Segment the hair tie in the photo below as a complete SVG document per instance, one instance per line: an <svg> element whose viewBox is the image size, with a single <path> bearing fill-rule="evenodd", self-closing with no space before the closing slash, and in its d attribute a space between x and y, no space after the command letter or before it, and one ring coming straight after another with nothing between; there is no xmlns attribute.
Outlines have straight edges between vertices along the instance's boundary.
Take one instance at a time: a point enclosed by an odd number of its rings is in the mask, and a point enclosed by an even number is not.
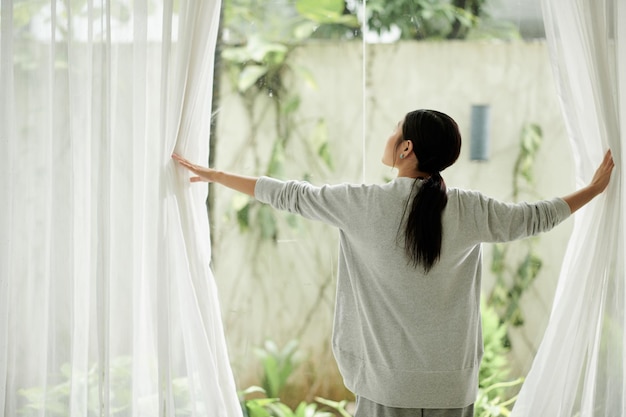
<svg viewBox="0 0 626 417"><path fill-rule="evenodd" d="M439 171L434 171L436 172L431 173L429 177L426 178L425 182L438 183L440 183L443 179Z"/></svg>

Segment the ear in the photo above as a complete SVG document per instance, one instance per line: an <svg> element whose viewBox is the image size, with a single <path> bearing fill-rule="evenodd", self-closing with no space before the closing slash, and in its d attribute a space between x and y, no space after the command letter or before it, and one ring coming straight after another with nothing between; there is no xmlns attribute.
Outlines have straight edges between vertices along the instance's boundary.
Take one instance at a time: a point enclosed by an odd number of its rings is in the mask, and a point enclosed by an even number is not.
<svg viewBox="0 0 626 417"><path fill-rule="evenodd" d="M410 155L413 151L413 144L411 140L406 140L403 144L403 152L406 156Z"/></svg>

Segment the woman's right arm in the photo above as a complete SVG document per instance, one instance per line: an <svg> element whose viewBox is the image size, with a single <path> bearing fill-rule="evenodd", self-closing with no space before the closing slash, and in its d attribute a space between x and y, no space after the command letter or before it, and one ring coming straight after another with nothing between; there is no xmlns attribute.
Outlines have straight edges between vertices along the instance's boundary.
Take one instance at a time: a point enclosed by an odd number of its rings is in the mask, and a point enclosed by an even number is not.
<svg viewBox="0 0 626 417"><path fill-rule="evenodd" d="M345 225L347 219L352 217L352 213L346 209L350 201L354 202L355 198L362 193L351 193L350 188L345 185L316 187L308 183L300 181L282 181L266 177L261 178L238 175L194 164L180 155L172 154L172 158L195 175L189 178L191 182L213 182L246 194L272 206L277 209L299 214L306 218L321 221L339 227ZM257 184L261 184L259 190Z"/></svg>
<svg viewBox="0 0 626 417"><path fill-rule="evenodd" d="M612 170L614 167L614 163L610 149L605 155L603 161L597 169L590 183L586 186L562 198L569 206L572 214L573 213L591 201L595 197L605 190L610 180Z"/></svg>
<svg viewBox="0 0 626 417"><path fill-rule="evenodd" d="M190 178L190 182L212 182L217 183L232 189L246 194L252 197L256 196L254 192L258 178L238 175L216 170L199 165L194 164L177 154L173 154L172 158L176 160L179 164L186 168L196 175Z"/></svg>

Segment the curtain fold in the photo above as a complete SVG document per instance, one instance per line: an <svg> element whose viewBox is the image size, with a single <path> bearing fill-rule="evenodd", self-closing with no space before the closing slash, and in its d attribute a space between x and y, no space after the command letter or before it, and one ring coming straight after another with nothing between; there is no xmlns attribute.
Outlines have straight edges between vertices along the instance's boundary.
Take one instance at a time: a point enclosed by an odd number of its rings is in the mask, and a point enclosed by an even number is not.
<svg viewBox="0 0 626 417"><path fill-rule="evenodd" d="M544 337L513 410L512 416L583 416L604 417L626 415L626 369L624 360L626 356L624 302L626 298L624 280L624 237L626 233L624 222L624 174L620 167L625 155L622 143L626 117L626 29L622 23L626 17L626 3L622 0L543 0L544 21L559 95L574 153L577 187L589 182L605 151L610 148L617 165L607 192L575 214L574 228L563 263L551 315Z"/></svg>
<svg viewBox="0 0 626 417"><path fill-rule="evenodd" d="M173 149L202 161L208 159L213 63L221 3L217 0L190 0L155 2L144 0L17 1L1 0L0 81L2 92L0 103L0 228L0 416L242 416L226 348L217 291L209 264L211 252L205 202L207 187L189 185L188 178L170 159Z"/></svg>
<svg viewBox="0 0 626 417"><path fill-rule="evenodd" d="M11 39L2 33L0 40L0 90L3 98L0 102L0 192L4 197L12 194L12 179L14 154L13 143L8 139L14 136L13 126L14 114L8 103L13 102L13 86L14 78L12 61L5 58L13 55L13 51ZM9 359L8 341L9 337L9 301L11 297L8 278L10 269L9 260L12 256L11 251L12 221L12 205L10 199L3 197L0 200L0 251L0 392L7 392ZM12 33L12 23L13 15L9 0L1 0L0 31ZM6 395L0 395L0 410L5 410L6 400Z"/></svg>

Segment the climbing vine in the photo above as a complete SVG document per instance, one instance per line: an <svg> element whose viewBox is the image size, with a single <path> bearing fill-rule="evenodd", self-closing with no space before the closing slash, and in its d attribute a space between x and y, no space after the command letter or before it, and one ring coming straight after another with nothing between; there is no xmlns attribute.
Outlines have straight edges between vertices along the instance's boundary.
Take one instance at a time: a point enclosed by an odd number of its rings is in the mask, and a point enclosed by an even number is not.
<svg viewBox="0 0 626 417"><path fill-rule="evenodd" d="M249 20L245 25L230 19L230 24L237 33L235 37L241 40L240 44L225 47L222 53L228 78L237 94L241 97L250 126L245 148L251 150L256 171L264 175L280 178L285 174L285 155L292 141L299 135L304 137L305 149L328 169L333 169L325 119L320 119L307 123L308 130L303 133L303 122L296 118L302 100L295 89L288 85L289 80L305 83L312 88L316 88L316 81L308 69L294 63L292 59L293 52L326 25L342 26L347 29L359 27L357 16L344 14L344 0L298 0L294 2L285 2L280 24L264 31L247 34L245 28L251 24ZM250 231L252 222L257 226L261 240L276 240L279 231L277 216L286 216L288 226L297 227L296 217L276 212L252 199L237 196L233 201L237 222L242 232ZM256 141L260 124L268 117L273 117L274 140L269 144ZM276 7L276 4L258 5L253 9L247 5L248 14L254 9L254 14L245 18L261 20L272 11L258 9L265 7ZM231 11L238 10L250 1L232 0L228 3ZM300 175L306 179L311 174L304 170ZM254 27L266 27L260 20ZM266 104L258 106L259 100Z"/></svg>
<svg viewBox="0 0 626 417"><path fill-rule="evenodd" d="M503 243L493 245L491 265L491 271L496 277L495 285L488 298L488 303L496 309L502 322L518 326L524 324L524 317L520 307L520 301L523 294L533 283L544 264L538 253L537 248L539 237L532 237L515 242ZM513 168L512 198L515 202L519 201L522 195L531 195L536 197L535 192L534 164L543 138L541 126L530 122L522 127L518 155Z"/></svg>

